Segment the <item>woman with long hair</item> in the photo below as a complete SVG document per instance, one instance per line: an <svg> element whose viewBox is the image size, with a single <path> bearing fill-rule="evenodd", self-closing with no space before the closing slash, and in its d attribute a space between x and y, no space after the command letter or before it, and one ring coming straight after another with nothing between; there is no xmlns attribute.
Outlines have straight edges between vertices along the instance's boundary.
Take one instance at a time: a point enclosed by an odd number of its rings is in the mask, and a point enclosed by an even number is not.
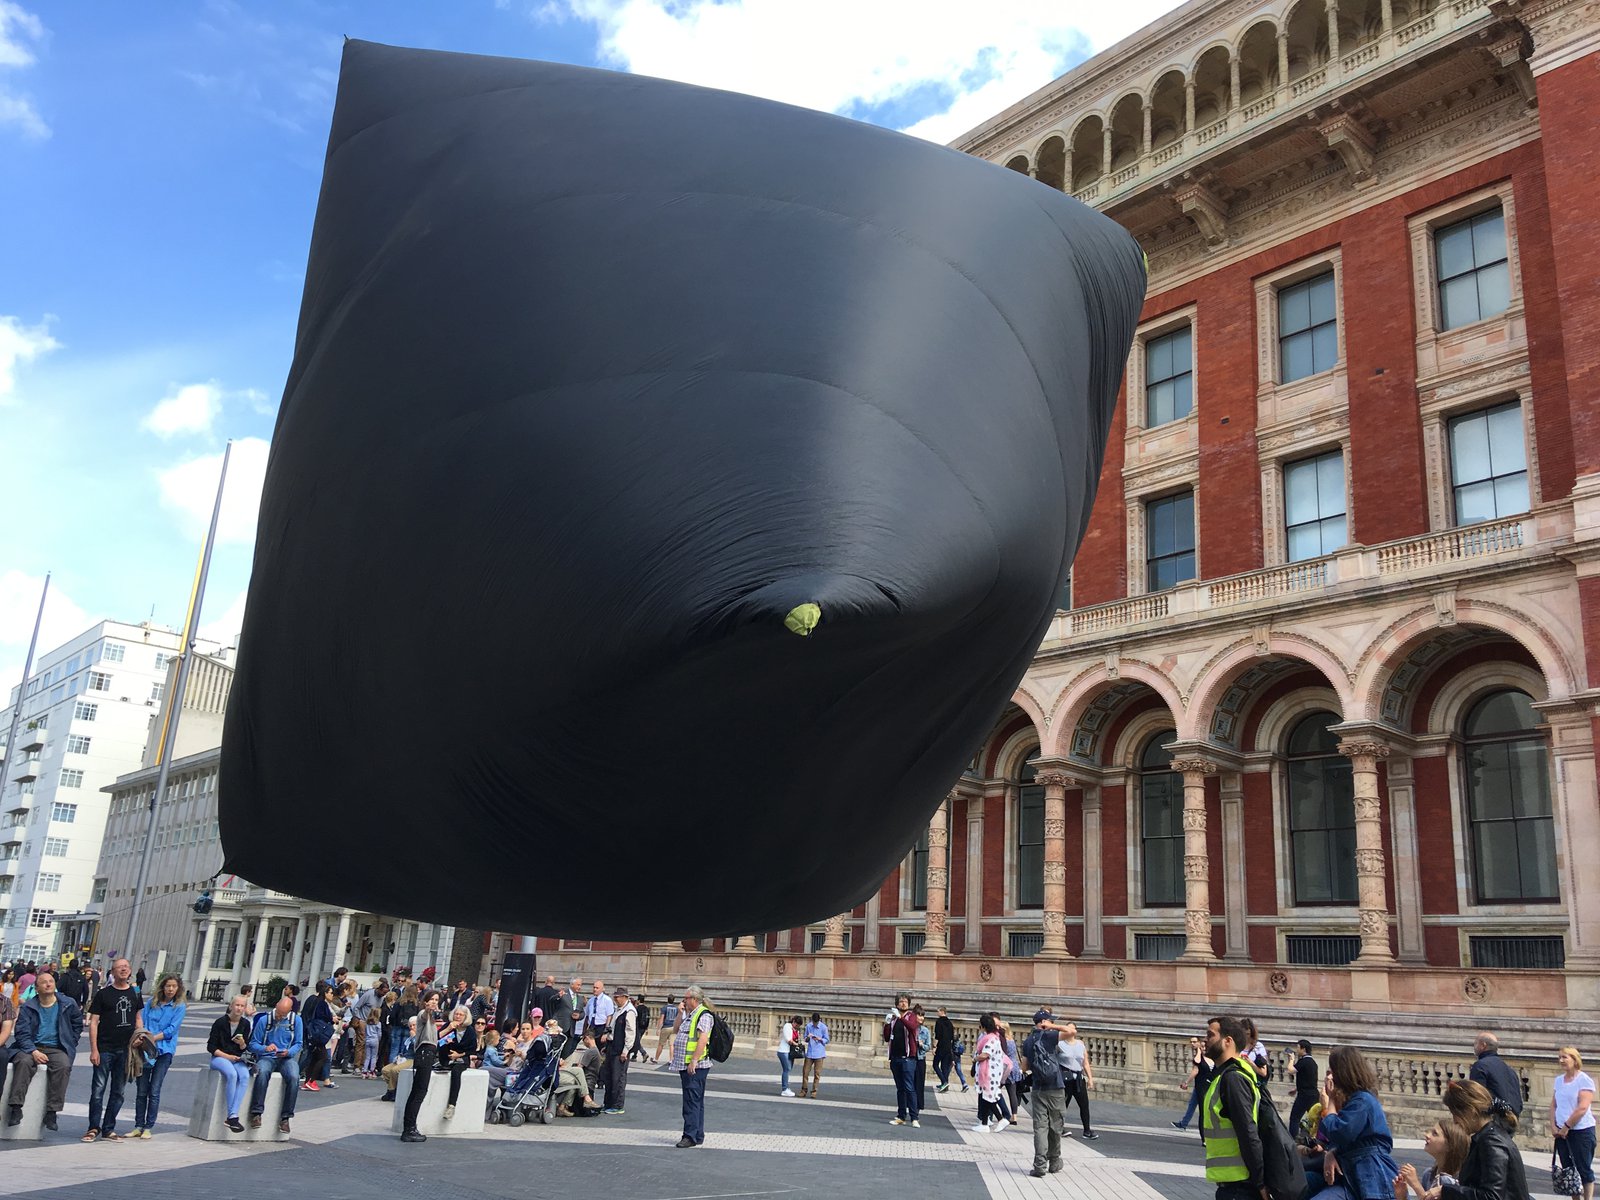
<svg viewBox="0 0 1600 1200"><path fill-rule="evenodd" d="M1434 1161L1434 1165L1426 1169L1419 1178L1415 1167L1409 1163L1402 1166L1395 1184L1395 1200L1407 1200L1408 1192L1424 1200L1431 1190L1456 1181L1470 1147L1470 1139L1459 1123L1452 1119L1445 1119L1435 1124L1424 1137L1424 1149Z"/></svg>
<svg viewBox="0 0 1600 1200"><path fill-rule="evenodd" d="M1344 1176L1343 1188L1351 1200L1393 1200L1399 1167L1392 1156L1393 1142L1386 1116L1376 1094L1377 1078L1358 1049L1339 1045L1330 1051L1328 1076L1320 1096L1322 1111L1316 1136L1325 1149L1324 1181L1333 1186L1336 1173Z"/></svg>
<svg viewBox="0 0 1600 1200"><path fill-rule="evenodd" d="M439 1056L439 1037L437 1021L441 998L441 992L431 989L422 997L420 1010L417 1015L416 1038L412 1067L412 1088L404 1109L402 1142L424 1142L427 1138L417 1129L416 1122Z"/></svg>
<svg viewBox="0 0 1600 1200"><path fill-rule="evenodd" d="M246 1011L246 1002L244 996L235 996L230 1002L228 1012L213 1023L207 1045L210 1069L219 1073L224 1079L228 1129L237 1134L245 1131L239 1119L239 1108L252 1082L252 1067L245 1061L250 1035L250 1023Z"/></svg>
<svg viewBox="0 0 1600 1200"><path fill-rule="evenodd" d="M975 1132L1000 1132L1009 1127L1011 1114L1007 1104L1006 1084L1010 1073L1010 1064L1006 1057L996 1014L989 1012L982 1015L979 1022L980 1034L973 1056L974 1074L979 1093L977 1124L972 1127Z"/></svg>
<svg viewBox="0 0 1600 1200"><path fill-rule="evenodd" d="M1593 1161L1596 1145L1596 1119L1592 1110L1596 1088L1594 1079L1583 1071L1583 1060L1577 1048L1568 1046L1557 1052L1562 1073L1554 1081L1551 1115L1551 1124L1556 1154L1564 1166L1575 1169L1583 1186L1582 1200L1593 1200L1595 1187Z"/></svg>
<svg viewBox="0 0 1600 1200"><path fill-rule="evenodd" d="M148 1139L159 1112L163 1083L177 1047L179 1032L186 1015L186 994L180 977L168 972L157 981L152 1002L144 1011L144 1030L151 1038L154 1057L138 1077L135 1108L135 1125L130 1137Z"/></svg>
<svg viewBox="0 0 1600 1200"><path fill-rule="evenodd" d="M1443 1099L1445 1106L1470 1137L1470 1146L1456 1183L1444 1184L1438 1193L1443 1200L1524 1200L1529 1195L1524 1164L1513 1138L1519 1122L1516 1114L1504 1101L1491 1095L1483 1085L1472 1081L1456 1081L1447 1086Z"/></svg>
<svg viewBox="0 0 1600 1200"><path fill-rule="evenodd" d="M307 999L301 1010L302 1021L306 1046L300 1090L318 1091L322 1089L318 1081L328 1056L327 1043L334 1035L334 1014L328 1000L332 990L328 981L319 981L312 996Z"/></svg>

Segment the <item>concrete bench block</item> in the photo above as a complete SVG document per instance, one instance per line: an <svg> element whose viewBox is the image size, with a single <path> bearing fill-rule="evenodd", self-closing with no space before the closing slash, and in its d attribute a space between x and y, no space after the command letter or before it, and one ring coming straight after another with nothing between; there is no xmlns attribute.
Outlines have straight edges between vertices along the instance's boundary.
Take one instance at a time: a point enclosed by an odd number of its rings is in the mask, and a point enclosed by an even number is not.
<svg viewBox="0 0 1600 1200"><path fill-rule="evenodd" d="M455 1115L448 1121L442 1116L449 1096L449 1074L437 1071L432 1078L418 1114L417 1129L429 1137L480 1133L484 1131L489 1087L489 1074L486 1070L476 1069L463 1072ZM408 1069L399 1077L391 1129L395 1134L403 1131L405 1107L412 1088L414 1072Z"/></svg>
<svg viewBox="0 0 1600 1200"><path fill-rule="evenodd" d="M239 1116L246 1129L241 1133L235 1133L227 1128L226 1079L208 1067L201 1067L188 1129L189 1136L208 1141L255 1142L280 1142L289 1140L289 1136L279 1130L285 1095L285 1077L276 1072L270 1077L264 1101L261 1127L251 1129L249 1116L254 1080L250 1084L241 1103Z"/></svg>
<svg viewBox="0 0 1600 1200"><path fill-rule="evenodd" d="M37 1067L24 1100L22 1122L14 1127L6 1124L14 1065L7 1070L5 1089L4 1104L0 1104L0 1141L40 1141L43 1137L43 1126L48 1090L48 1070L44 1067Z"/></svg>

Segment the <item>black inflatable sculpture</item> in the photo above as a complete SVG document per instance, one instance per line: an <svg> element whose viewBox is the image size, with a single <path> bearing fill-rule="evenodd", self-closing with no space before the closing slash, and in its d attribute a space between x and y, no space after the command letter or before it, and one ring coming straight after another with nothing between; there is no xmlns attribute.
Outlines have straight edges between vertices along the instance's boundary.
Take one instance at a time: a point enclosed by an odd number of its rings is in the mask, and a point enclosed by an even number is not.
<svg viewBox="0 0 1600 1200"><path fill-rule="evenodd" d="M253 580L224 741L221 823L229 870L271 887L359 908L472 927L613 939L742 934L812 922L861 902L905 853L1006 703L1040 641L1088 515L1145 280L1138 245L1112 222L1029 178L890 131L739 95L569 66L346 43L297 339L262 498Z"/></svg>

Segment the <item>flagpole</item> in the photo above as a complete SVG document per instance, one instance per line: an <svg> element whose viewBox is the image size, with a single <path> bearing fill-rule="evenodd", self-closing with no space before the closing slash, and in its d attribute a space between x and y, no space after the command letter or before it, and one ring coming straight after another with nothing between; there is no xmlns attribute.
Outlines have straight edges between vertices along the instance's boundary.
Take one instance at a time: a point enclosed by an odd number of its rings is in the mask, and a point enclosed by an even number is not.
<svg viewBox="0 0 1600 1200"><path fill-rule="evenodd" d="M35 622L27 653L22 679L19 685L18 696L11 719L6 744L4 763L5 776L9 776L16 765L15 751L28 678L31 673L36 647L51 576L48 572L45 577ZM4 790L3 783L0 783L0 793Z"/></svg>
<svg viewBox="0 0 1600 1200"><path fill-rule="evenodd" d="M219 519L232 443L226 445L212 514L193 585L181 643L181 649L173 689L166 697L165 712L158 748L159 772L155 791L150 801L146 835L130 911L130 923L122 956L132 958L147 878L155 844L155 836L159 807L165 797L178 724L198 637L198 624Z"/></svg>

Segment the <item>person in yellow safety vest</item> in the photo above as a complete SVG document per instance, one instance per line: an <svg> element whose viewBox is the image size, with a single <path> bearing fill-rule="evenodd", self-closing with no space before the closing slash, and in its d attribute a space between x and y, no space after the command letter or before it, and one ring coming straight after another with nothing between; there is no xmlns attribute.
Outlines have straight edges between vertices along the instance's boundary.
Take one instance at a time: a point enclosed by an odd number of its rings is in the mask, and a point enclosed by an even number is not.
<svg viewBox="0 0 1600 1200"><path fill-rule="evenodd" d="M683 1135L675 1145L679 1148L692 1148L703 1144L705 1139L704 1120L705 1092L712 1062L709 1056L709 1042L713 1021L705 993L698 985L691 985L684 990L681 1011L683 1015L673 1043L671 1065L679 1074L682 1092Z"/></svg>
<svg viewBox="0 0 1600 1200"><path fill-rule="evenodd" d="M1264 1183L1264 1161L1257 1120L1260 1090L1254 1070L1239 1057L1240 1047L1249 1040L1243 1023L1234 1017L1224 1016L1209 1020L1205 1054L1218 1064L1201 1106L1202 1133L1206 1156L1206 1179L1216 1187L1215 1200L1271 1200Z"/></svg>

